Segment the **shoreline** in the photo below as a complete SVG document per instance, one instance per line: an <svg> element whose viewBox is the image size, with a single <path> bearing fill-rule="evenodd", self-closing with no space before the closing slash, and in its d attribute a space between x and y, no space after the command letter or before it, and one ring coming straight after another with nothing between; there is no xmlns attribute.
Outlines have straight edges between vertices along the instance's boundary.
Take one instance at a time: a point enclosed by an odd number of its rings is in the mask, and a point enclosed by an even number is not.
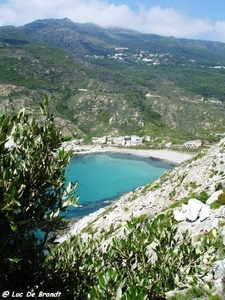
<svg viewBox="0 0 225 300"><path fill-rule="evenodd" d="M69 144L70 148L68 147L63 147L67 150L72 150L74 153L74 155L84 155L102 153L117 153L128 154L142 157L162 160L168 162L168 163L179 164L191 158L197 153L191 154L169 150L151 150L133 149L110 147L106 147L102 148L101 146L79 146ZM69 222L69 227L67 232L62 234L58 234L56 241L60 243L68 239L68 238L81 232L82 229L90 224L90 222L94 220L106 210L108 206L107 206L98 209L98 210L91 213L80 218L71 218ZM126 199L130 197L131 191L122 195L116 199L112 201L112 202L109 206L116 203L121 203L126 202Z"/></svg>
<svg viewBox="0 0 225 300"><path fill-rule="evenodd" d="M187 153L176 151L164 149L160 150L154 150L150 149L148 150L124 148L110 147L106 147L102 148L100 145L94 146L89 145L85 146L79 146L67 143L68 144L62 147L67 150L72 150L74 153L74 155L105 153L109 152L110 153L114 153L129 154L142 157L146 157L151 158L163 160L167 162L172 163L178 164L183 162L184 161L189 159L196 155L196 153Z"/></svg>

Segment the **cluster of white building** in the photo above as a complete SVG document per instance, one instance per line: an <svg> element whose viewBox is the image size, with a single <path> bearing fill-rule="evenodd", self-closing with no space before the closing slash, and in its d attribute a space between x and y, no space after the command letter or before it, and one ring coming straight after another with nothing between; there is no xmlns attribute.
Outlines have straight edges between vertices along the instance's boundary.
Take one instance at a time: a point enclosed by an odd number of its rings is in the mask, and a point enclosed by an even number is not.
<svg viewBox="0 0 225 300"><path fill-rule="evenodd" d="M143 145L143 140L144 138L137 135L132 135L130 136L124 136L114 137L110 136L92 137L92 144L95 145L117 146L133 147ZM63 145L64 148L72 148L78 145L82 145L84 141L84 139L75 139L72 141L64 142ZM201 140L192 140L184 143L183 146L187 148L198 148L202 146L202 144ZM169 142L163 145L167 148L171 148L172 144L173 143ZM150 136L146 136L148 137L145 137L145 141L151 141ZM11 141L7 145L9 148L11 145Z"/></svg>
<svg viewBox="0 0 225 300"><path fill-rule="evenodd" d="M202 144L201 140L191 140L193 141L188 141L184 143L184 146L188 148L197 148L201 147Z"/></svg>
<svg viewBox="0 0 225 300"><path fill-rule="evenodd" d="M139 136L135 135L130 135L132 136L125 136L113 137L109 136L97 137L93 137L92 139L92 143L95 144L105 144L109 146L135 146L142 145L143 138Z"/></svg>
<svg viewBox="0 0 225 300"><path fill-rule="evenodd" d="M125 146L129 147L142 145L143 143L143 138L139 136L135 135L130 135L132 136L125 136L113 137L109 136L95 137L92 138L92 144L98 145L102 145L104 144L108 146ZM184 143L184 147L191 148L198 148L202 146L202 144L201 140L192 140ZM173 145L172 144L171 142L164 145L168 148L169 148ZM150 140L150 137L148 137L144 139L148 141Z"/></svg>
<svg viewBox="0 0 225 300"><path fill-rule="evenodd" d="M172 57L173 56L169 53L149 53L148 51L142 50L138 53L133 54L131 53L126 53L127 49L128 51L130 49L127 47L117 47L116 49L115 47L115 52L114 54L110 54L106 56L102 55L85 55L85 57L89 58L102 59L106 58L115 59L123 61L128 58L137 59L141 61L146 62L150 65L160 65L160 61L165 60L165 61Z"/></svg>

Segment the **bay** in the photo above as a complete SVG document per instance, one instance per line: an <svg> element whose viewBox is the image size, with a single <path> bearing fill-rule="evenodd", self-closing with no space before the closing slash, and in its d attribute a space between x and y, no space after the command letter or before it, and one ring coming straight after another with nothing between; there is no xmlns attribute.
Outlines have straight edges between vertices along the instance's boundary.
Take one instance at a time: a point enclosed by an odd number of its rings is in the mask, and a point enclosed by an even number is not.
<svg viewBox="0 0 225 300"><path fill-rule="evenodd" d="M110 204L114 200L126 193L140 186L144 185L157 179L167 170L172 168L176 165L157 159L141 157L134 155L114 153L102 153L98 154L78 155L72 158L70 163L66 170L66 177L68 181L77 181L78 183L76 194L80 198L78 203L83 206L78 208L69 207L66 217L69 219L71 218L82 217Z"/></svg>

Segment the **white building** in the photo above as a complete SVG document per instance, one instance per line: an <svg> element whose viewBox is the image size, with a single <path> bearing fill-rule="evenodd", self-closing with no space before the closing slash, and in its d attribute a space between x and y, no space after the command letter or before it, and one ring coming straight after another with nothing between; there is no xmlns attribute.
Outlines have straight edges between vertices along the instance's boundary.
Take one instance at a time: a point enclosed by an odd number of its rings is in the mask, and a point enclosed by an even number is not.
<svg viewBox="0 0 225 300"><path fill-rule="evenodd" d="M124 136L119 136L121 137L117 137L111 138L111 145L120 146L124 146L126 141Z"/></svg>
<svg viewBox="0 0 225 300"><path fill-rule="evenodd" d="M185 147L192 148L197 148L201 146L202 144L201 140L193 140L191 141L187 141L184 145Z"/></svg>
<svg viewBox="0 0 225 300"><path fill-rule="evenodd" d="M102 144L106 143L107 139L107 137L105 136L101 137L92 137L92 143L95 144Z"/></svg>
<svg viewBox="0 0 225 300"><path fill-rule="evenodd" d="M141 145L142 143L143 138L136 135L132 135L131 138L131 145L134 146Z"/></svg>

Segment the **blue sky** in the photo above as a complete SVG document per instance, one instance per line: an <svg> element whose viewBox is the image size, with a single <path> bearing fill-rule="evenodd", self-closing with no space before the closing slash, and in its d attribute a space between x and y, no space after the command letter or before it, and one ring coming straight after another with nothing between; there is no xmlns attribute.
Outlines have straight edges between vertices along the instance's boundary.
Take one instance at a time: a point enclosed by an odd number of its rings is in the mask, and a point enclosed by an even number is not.
<svg viewBox="0 0 225 300"><path fill-rule="evenodd" d="M212 40L225 42L225 0L127 0L28 0L0 0L0 26L10 25L19 26L33 21L37 19L54 18L68 18L75 22L84 23L93 23L103 27L116 26L140 31L146 33L152 33L167 36L171 36L187 38Z"/></svg>
<svg viewBox="0 0 225 300"><path fill-rule="evenodd" d="M138 11L139 6L143 5L147 10L153 6L159 6L163 9L170 8L174 8L178 12L189 15L190 17L199 18L208 18L214 21L221 20L225 20L225 0L144 0L140 1L118 0L108 1L109 3L113 3L117 5L125 4L129 6L134 10Z"/></svg>

